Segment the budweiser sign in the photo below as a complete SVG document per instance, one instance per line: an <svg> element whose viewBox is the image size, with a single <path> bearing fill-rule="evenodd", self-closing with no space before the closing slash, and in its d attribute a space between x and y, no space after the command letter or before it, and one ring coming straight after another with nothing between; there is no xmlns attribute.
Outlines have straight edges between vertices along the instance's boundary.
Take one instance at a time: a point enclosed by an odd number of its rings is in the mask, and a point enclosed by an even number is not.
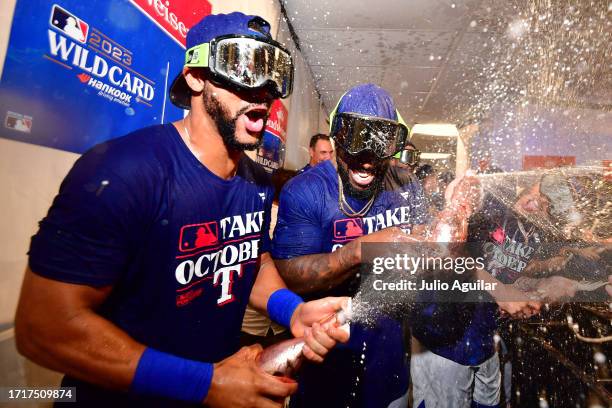
<svg viewBox="0 0 612 408"><path fill-rule="evenodd" d="M187 31L194 25L207 15L211 14L211 4L206 0L130 0L131 2L154 21L168 34L185 48Z"/></svg>

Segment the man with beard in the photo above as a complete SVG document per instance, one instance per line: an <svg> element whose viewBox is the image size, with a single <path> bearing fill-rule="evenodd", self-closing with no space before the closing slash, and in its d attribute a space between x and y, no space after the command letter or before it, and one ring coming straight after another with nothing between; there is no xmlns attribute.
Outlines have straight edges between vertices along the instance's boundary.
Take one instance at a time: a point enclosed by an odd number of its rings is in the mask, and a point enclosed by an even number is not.
<svg viewBox="0 0 612 408"><path fill-rule="evenodd" d="M382 187L384 175L391 157L403 148L408 132L388 93L374 84L355 86L341 98L331 118L331 136L336 142L338 171L328 160L289 181L281 193L272 253L281 274L290 288L311 298L323 294L354 295L359 285L358 265L361 261L361 242L399 242L404 234L398 226L407 230L424 220L424 209L419 184L409 184L396 191L384 191ZM408 373L401 324L390 317L380 317L372 328L355 323L351 325L351 338L346 346L334 349L320 366L305 366L299 377L300 391L290 399L292 407L394 407L407 405Z"/></svg>
<svg viewBox="0 0 612 408"><path fill-rule="evenodd" d="M62 385L76 387L77 405L91 407L207 405L213 407L278 407L298 386L266 374L256 365L261 346L238 349L240 327L247 302L306 340L304 354L318 362L337 341L347 341L347 335L339 329L311 325L337 311L345 299L331 298L305 303L285 287L268 252L268 227L273 190L263 171L243 153L259 145L272 100L290 95L293 69L290 53L271 39L269 23L259 17L233 13L207 16L187 33L186 65L170 89L172 102L191 111L184 119L171 124L149 127L92 148L75 163L32 241L16 319L16 340L19 351L38 363L66 374Z"/></svg>

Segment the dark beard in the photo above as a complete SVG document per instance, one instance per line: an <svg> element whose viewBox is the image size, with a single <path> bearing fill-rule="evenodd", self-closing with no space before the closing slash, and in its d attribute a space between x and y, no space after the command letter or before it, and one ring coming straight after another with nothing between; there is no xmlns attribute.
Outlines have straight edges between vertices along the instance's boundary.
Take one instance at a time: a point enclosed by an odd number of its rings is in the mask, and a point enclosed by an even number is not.
<svg viewBox="0 0 612 408"><path fill-rule="evenodd" d="M382 190L382 184L383 178L377 174L371 184L367 188L363 189L358 189L353 186L350 181L350 177L346 168L342 164L338 163L338 172L341 181L344 194L352 198L360 200L367 200L376 195Z"/></svg>
<svg viewBox="0 0 612 408"><path fill-rule="evenodd" d="M254 150L260 147L263 141L263 136L256 143L242 143L237 140L236 135L236 122L240 116L248 110L250 106L247 106L238 111L234 117L231 117L230 113L224 108L216 97L209 91L204 91L204 105L207 112L211 117L215 123L225 145L230 150L239 151ZM264 127L267 120L267 116L264 121Z"/></svg>

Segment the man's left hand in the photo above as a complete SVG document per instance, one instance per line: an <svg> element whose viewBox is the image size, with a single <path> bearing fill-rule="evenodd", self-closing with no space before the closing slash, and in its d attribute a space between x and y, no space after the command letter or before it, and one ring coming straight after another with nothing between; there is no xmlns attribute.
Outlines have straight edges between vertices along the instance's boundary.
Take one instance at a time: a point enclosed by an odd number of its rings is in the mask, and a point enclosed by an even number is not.
<svg viewBox="0 0 612 408"><path fill-rule="evenodd" d="M553 276L541 279L537 286L536 290L539 296L544 300L548 302L556 302L573 298L575 296L577 289L577 282L573 280L560 276Z"/></svg>
<svg viewBox="0 0 612 408"><path fill-rule="evenodd" d="M468 219L481 204L482 198L482 187L479 180L475 176L474 172L468 170L465 175L452 181L448 186L445 193L446 208L457 214L457 216Z"/></svg>
<svg viewBox="0 0 612 408"><path fill-rule="evenodd" d="M339 311L347 308L349 298L345 297L329 297L300 304L296 309L291 319L291 332L296 337L303 337L305 341L304 351L303 352L306 358L315 362L322 362L326 354L339 342L344 343L348 341L349 337L349 333L344 329L339 327L333 316Z"/></svg>

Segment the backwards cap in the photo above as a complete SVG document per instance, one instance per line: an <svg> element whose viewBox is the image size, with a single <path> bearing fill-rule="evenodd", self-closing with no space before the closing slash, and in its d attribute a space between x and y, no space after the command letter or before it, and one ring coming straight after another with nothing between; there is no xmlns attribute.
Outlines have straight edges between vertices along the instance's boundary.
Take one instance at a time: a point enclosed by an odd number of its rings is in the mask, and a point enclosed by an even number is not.
<svg viewBox="0 0 612 408"><path fill-rule="evenodd" d="M186 46L187 50L197 45L209 42L215 38L226 35L246 35L258 37L265 39L271 38L270 29L270 24L261 17L253 15L248 15L238 12L234 12L229 14L212 14L205 17L188 31L186 39ZM181 71L172 84L170 90L170 98L173 104L184 109L190 109L191 92Z"/></svg>
<svg viewBox="0 0 612 408"><path fill-rule="evenodd" d="M394 104L392 98L389 93L382 88L374 84L362 84L352 88L345 94L341 98L338 104L337 113L343 113L348 112L394 120L398 120L397 112Z"/></svg>

